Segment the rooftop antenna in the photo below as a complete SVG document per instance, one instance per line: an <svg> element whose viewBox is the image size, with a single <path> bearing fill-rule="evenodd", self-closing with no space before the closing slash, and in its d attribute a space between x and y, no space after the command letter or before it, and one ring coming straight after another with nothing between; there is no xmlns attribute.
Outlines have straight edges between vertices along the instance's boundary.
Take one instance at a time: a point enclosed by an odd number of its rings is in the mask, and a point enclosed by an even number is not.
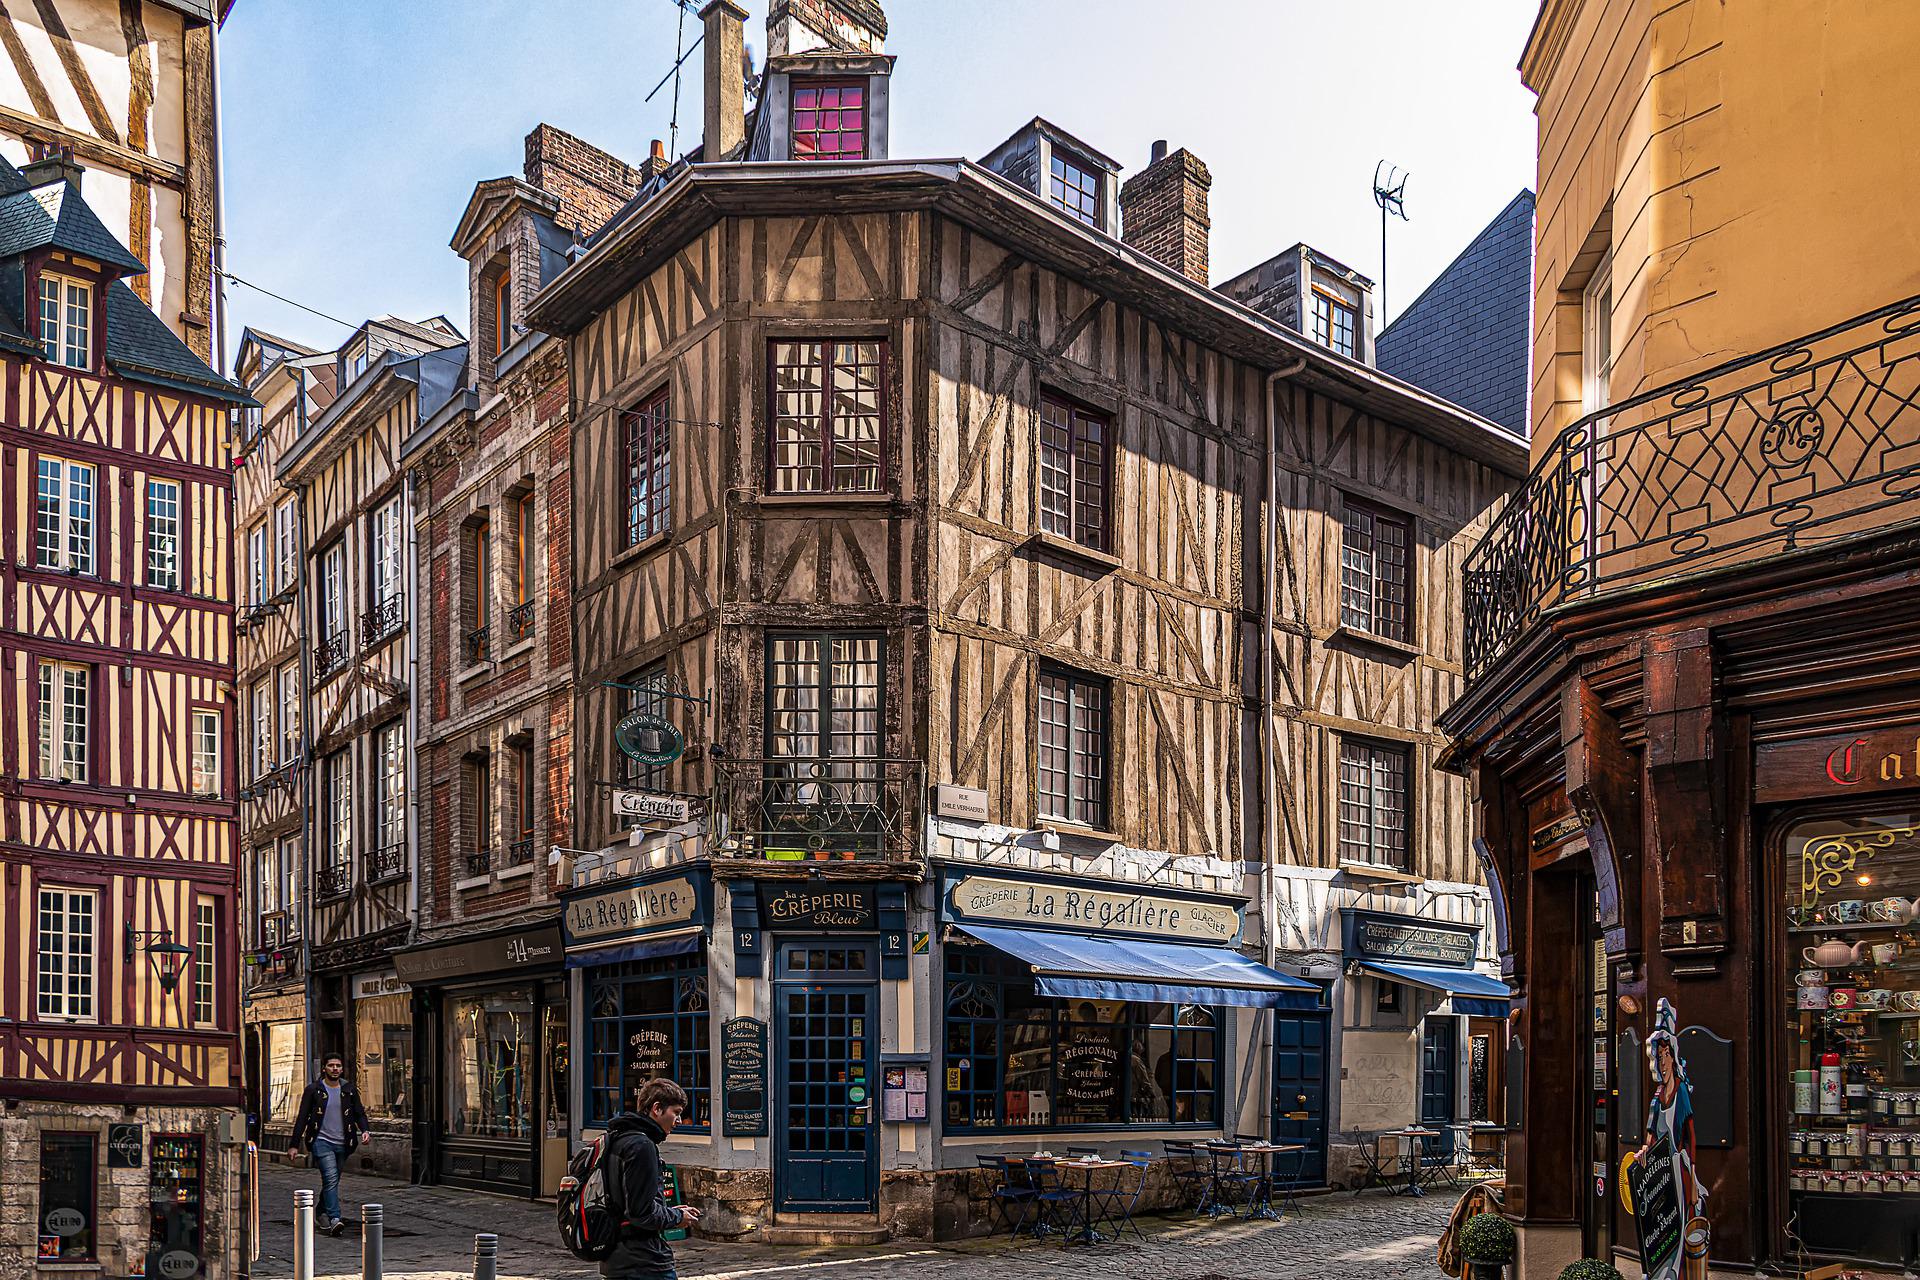
<svg viewBox="0 0 1920 1280"><path fill-rule="evenodd" d="M1410 174L1383 160L1377 162L1373 183L1373 197L1381 212L1381 229L1382 250L1380 276L1380 317L1384 326L1386 307L1387 251L1387 230L1390 213L1404 221L1409 220L1404 206L1405 188Z"/></svg>
<svg viewBox="0 0 1920 1280"><path fill-rule="evenodd" d="M649 103L670 79L673 85L672 108L670 127L669 157L679 156L677 143L678 111L682 68L685 62L701 44L704 38L704 30L690 48L684 44L684 27L687 14L694 11L694 0L672 0L678 10L676 33L676 59L671 69L642 100Z"/></svg>

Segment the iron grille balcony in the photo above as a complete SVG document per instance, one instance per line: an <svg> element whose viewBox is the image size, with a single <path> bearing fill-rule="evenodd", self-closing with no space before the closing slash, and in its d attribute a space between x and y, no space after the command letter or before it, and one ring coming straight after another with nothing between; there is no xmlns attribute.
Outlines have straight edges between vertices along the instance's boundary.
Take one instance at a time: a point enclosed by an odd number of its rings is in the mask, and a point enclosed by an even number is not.
<svg viewBox="0 0 1920 1280"><path fill-rule="evenodd" d="M365 878L368 883L378 883L403 878L407 873L406 844L402 840L371 851L365 857Z"/></svg>
<svg viewBox="0 0 1920 1280"><path fill-rule="evenodd" d="M532 861L534 843L531 837L515 841L508 845L505 856L501 864L502 870L525 865Z"/></svg>
<svg viewBox="0 0 1920 1280"><path fill-rule="evenodd" d="M324 677L346 663L350 650L350 638L346 630L322 639L315 647L313 657L316 678Z"/></svg>
<svg viewBox="0 0 1920 1280"><path fill-rule="evenodd" d="M352 879L350 863L342 862L322 866L317 870L315 878L315 892L322 901L346 896L351 891Z"/></svg>
<svg viewBox="0 0 1920 1280"><path fill-rule="evenodd" d="M490 627L482 626L467 632L464 638L466 655L469 665L477 665L487 660L490 648Z"/></svg>
<svg viewBox="0 0 1920 1280"><path fill-rule="evenodd" d="M513 607L506 615L507 634L510 641L515 643L532 635L535 627L535 614L533 601L529 600Z"/></svg>
<svg viewBox="0 0 1920 1280"><path fill-rule="evenodd" d="M721 820L723 839L730 840L737 855L774 861L819 861L846 860L914 861L919 855L918 809L923 769L919 761L833 758L728 759L718 775L715 809Z"/></svg>
<svg viewBox="0 0 1920 1280"><path fill-rule="evenodd" d="M1864 535L1920 516L1920 296L1876 310L1818 333L1726 364L1580 419L1559 434L1465 561L1465 659L1469 680L1481 678L1547 612L1619 592Z"/></svg>
<svg viewBox="0 0 1920 1280"><path fill-rule="evenodd" d="M493 857L492 850L488 848L468 852L464 857L468 876L485 876L491 873Z"/></svg>
<svg viewBox="0 0 1920 1280"><path fill-rule="evenodd" d="M361 616L362 642L364 646L371 647L398 633L404 625L404 596L395 595L377 603Z"/></svg>

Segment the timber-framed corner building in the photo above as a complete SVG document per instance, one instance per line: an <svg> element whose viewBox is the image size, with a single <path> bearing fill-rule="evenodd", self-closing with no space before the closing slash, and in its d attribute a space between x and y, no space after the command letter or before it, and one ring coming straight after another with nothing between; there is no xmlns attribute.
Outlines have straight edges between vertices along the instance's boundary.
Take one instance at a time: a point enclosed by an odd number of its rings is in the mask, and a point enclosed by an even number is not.
<svg viewBox="0 0 1920 1280"><path fill-rule="evenodd" d="M1075 1141L1106 1147L1265 1131L1305 1135L1322 1158L1344 1111L1373 1129L1418 1118L1423 1026L1466 1022L1473 991L1502 1013L1459 780L1431 775L1434 717L1460 676L1456 556L1525 465L1518 439L1365 364L1357 277L1313 297L1346 346L1317 343L1206 286L1206 166L1178 150L1121 185L1111 160L1040 120L980 164L889 159L885 17L866 0L774 5L756 110L743 109L741 10L720 0L706 7L707 115L702 149L654 176L531 302L527 324L567 342L572 428L575 833L561 900L572 1039L571 1131L590 1136L653 1074L687 1085L693 1108L667 1151L711 1232L792 1238L956 1234L983 1226L977 1156ZM1465 1106L1463 1035L1430 1052L1436 1105ZM1280 899L1278 858L1303 872L1288 937L1258 925ZM1339 1041L1352 1028L1370 1032L1364 1090L1341 1083Z"/></svg>
<svg viewBox="0 0 1920 1280"><path fill-rule="evenodd" d="M1547 0L1528 43L1521 73L1539 95L1540 157L1534 320L1534 470L1465 563L1467 690L1441 721L1457 742L1447 762L1473 780L1476 828L1507 926L1500 950L1514 998L1509 1078L1514 1109L1503 1210L1520 1226L1519 1274L1545 1280L1579 1256L1625 1261L1642 1247L1619 1180L1673 1148L1686 1249L1730 1273L1808 1273L1829 1261L1911 1269L1920 1250L1920 928L1920 665L1912 641L1919 623L1920 272L1911 256L1882 251L1920 233L1912 175L1887 182L1873 139L1914 129L1915 104L1891 87L1920 31L1920 16L1815 3L1755 16L1705 2L1648 7Z"/></svg>

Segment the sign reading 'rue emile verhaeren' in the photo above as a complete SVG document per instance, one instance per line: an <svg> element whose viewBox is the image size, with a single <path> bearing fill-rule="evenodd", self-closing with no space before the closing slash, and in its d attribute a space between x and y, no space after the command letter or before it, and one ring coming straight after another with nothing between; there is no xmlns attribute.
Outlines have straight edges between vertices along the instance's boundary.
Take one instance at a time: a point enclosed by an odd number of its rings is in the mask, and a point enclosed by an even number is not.
<svg viewBox="0 0 1920 1280"><path fill-rule="evenodd" d="M1229 904L1155 896L1147 893L969 876L955 882L949 896L950 909L957 920L1015 925L1051 927L1219 944L1231 942L1239 932L1239 912Z"/></svg>
<svg viewBox="0 0 1920 1280"><path fill-rule="evenodd" d="M1444 928L1395 918L1355 914L1352 919L1348 949L1351 954L1371 958L1470 968L1475 960L1475 938L1472 931Z"/></svg>
<svg viewBox="0 0 1920 1280"><path fill-rule="evenodd" d="M722 1070L722 1131L725 1136L758 1137L767 1135L767 1028L764 1022L745 1016L728 1019L723 1024Z"/></svg>
<svg viewBox="0 0 1920 1280"><path fill-rule="evenodd" d="M699 900L690 877L680 876L658 882L624 887L568 900L563 916L567 937L570 942L641 932L699 920Z"/></svg>

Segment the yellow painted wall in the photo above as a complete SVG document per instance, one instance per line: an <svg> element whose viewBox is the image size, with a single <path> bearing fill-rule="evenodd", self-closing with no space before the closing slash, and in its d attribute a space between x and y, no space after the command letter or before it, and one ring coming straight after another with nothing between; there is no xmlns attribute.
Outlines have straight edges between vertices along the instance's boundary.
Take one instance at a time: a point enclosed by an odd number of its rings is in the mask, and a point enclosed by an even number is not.
<svg viewBox="0 0 1920 1280"><path fill-rule="evenodd" d="M1920 292L1920 173L1906 159L1920 125L1914 54L1920 47L1920 4L1900 0L1545 0L1521 65L1523 79L1540 96L1532 405L1535 454L1580 411L1582 336L1579 297L1610 235L1615 308L1613 402Z"/></svg>

